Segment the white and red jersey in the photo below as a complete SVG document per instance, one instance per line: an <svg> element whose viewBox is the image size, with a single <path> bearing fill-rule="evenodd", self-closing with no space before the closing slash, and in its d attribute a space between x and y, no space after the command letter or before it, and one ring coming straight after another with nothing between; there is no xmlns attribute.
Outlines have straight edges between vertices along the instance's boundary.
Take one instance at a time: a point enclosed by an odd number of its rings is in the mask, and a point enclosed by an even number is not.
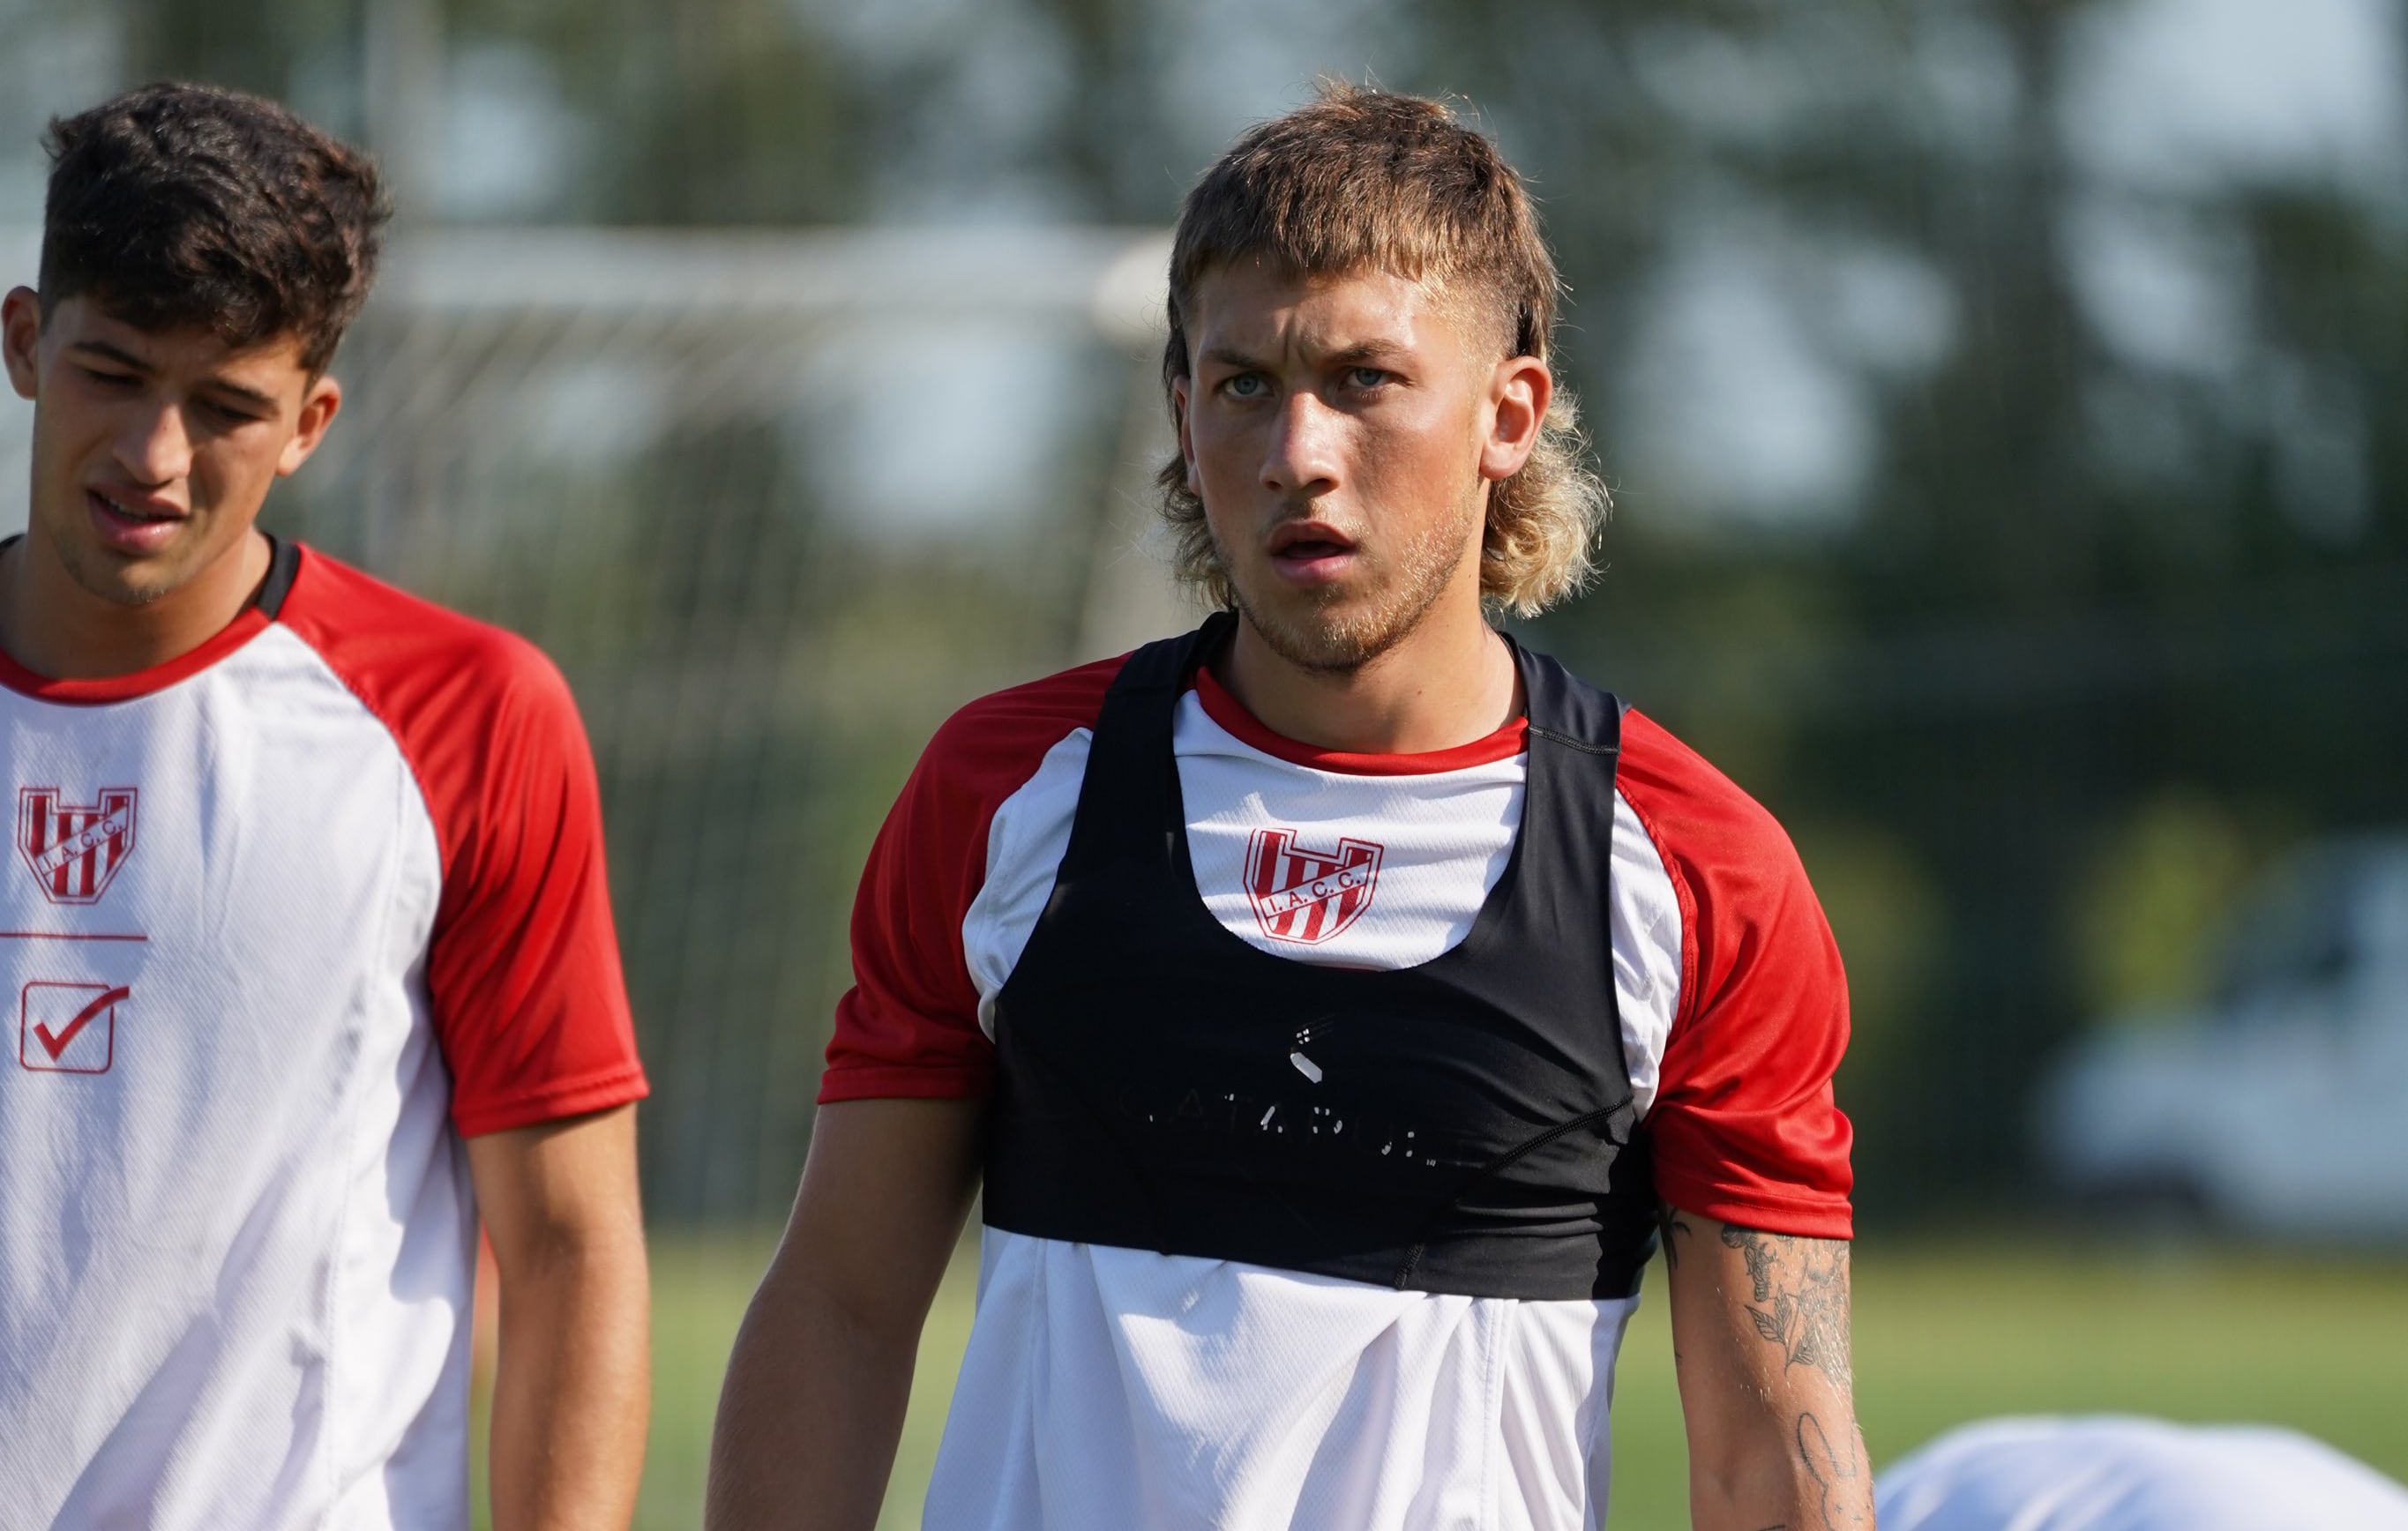
<svg viewBox="0 0 2408 1531"><path fill-rule="evenodd" d="M0 1078L0 1523L64 1526L444 1528L466 1525L468 1329L477 1222L462 1138L609 1108L644 1095L611 928L592 760L565 683L533 647L288 544L259 604L195 651L150 671L107 680L46 680L0 656L0 744L16 837L0 874L0 997L14 1054Z"/></svg>
<svg viewBox="0 0 2408 1531"><path fill-rule="evenodd" d="M928 1525L985 1531L1114 1525L1589 1528L1602 1524L1608 1474L1606 1406L1618 1343L1635 1300L1533 1301L1405 1291L1226 1261L1048 1239L986 1228L980 1305L927 1506ZM1700 1215L1801 1237L1850 1237L1850 1131L1830 1089L1848 1030L1839 954L1789 841L1763 809L1658 726L1633 712L1622 727L1610 884L1597 900L1611 938L1621 1047L1666 1201ZM993 1083L995 1005L1045 909L1073 828L1095 721L1122 661L1110 661L985 698L953 717L925 752L874 847L853 916L854 988L841 1002L821 1098L980 1097ZM1463 940L1511 859L1523 808L1526 724L1435 755L1362 756L1318 751L1275 737L1253 720L1205 670L1179 704L1171 735L1197 897L1224 929L1259 950L1300 963L1393 970L1430 961Z"/></svg>

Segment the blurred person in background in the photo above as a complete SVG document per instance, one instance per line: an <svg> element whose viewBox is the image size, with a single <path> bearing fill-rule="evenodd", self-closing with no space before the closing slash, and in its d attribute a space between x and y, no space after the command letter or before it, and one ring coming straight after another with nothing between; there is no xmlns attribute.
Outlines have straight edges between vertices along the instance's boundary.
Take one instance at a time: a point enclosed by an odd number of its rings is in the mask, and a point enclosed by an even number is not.
<svg viewBox="0 0 2408 1531"><path fill-rule="evenodd" d="M596 787L580 721L558 672L520 639L418 601L254 525L271 485L309 460L343 402L329 362L371 286L385 212L371 165L267 101L194 86L156 85L54 123L38 289L8 292L0 317L9 380L35 408L28 532L0 547L0 725L18 840L0 885L0 950L19 1046L0 1090L0 1517L16 1525L454 1528L467 1524L469 1304L480 1214L493 1232L504 1314L491 1466L495 1526L625 1526L638 1477L647 1407L646 1272L637 1194L632 1103L644 1094L607 900Z"/></svg>
<svg viewBox="0 0 2408 1531"><path fill-rule="evenodd" d="M1605 505L1549 362L1559 284L1528 196L1492 144L1435 102L1333 86L1318 102L1245 135L1189 196L1174 242L1167 377L1182 450L1163 479L1183 573L1221 608L1197 632L972 703L931 742L874 846L853 914L854 988L841 1003L807 1167L788 1231L739 1333L717 1421L709 1524L868 1528L879 1516L924 1319L974 1192L985 1197L981 1299L924 1512L939 1528L1597 1526L1606 1519L1611 1379L1644 1263L1663 1237L1697 1525L1722 1531L1869 1525L1873 1507L1849 1380L1850 1130L1830 1088L1846 1039L1845 988L1835 945L1787 838L1767 812L1658 726L1494 629L1491 609L1528 615L1582 585Z"/></svg>
<svg viewBox="0 0 2408 1531"><path fill-rule="evenodd" d="M2292 1431L2258 1426L2186 1426L2134 1417L2003 1419L1969 1424L1942 1437L1879 1475L1879 1523L1888 1531L2408 1531L2408 1490L2333 1449Z"/></svg>

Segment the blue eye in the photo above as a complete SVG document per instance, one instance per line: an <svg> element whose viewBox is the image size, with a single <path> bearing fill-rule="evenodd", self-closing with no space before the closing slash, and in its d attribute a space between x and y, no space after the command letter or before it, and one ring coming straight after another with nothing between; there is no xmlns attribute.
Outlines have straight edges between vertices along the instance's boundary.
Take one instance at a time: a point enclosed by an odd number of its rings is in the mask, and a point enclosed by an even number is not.
<svg viewBox="0 0 2408 1531"><path fill-rule="evenodd" d="M1349 369L1348 379L1352 386L1367 390L1376 388L1389 380L1390 375L1382 369L1369 366L1356 366Z"/></svg>
<svg viewBox="0 0 2408 1531"><path fill-rule="evenodd" d="M1263 380L1257 374L1245 373L1233 376L1223 384L1224 391L1230 396L1238 398L1248 398L1258 396L1264 386Z"/></svg>

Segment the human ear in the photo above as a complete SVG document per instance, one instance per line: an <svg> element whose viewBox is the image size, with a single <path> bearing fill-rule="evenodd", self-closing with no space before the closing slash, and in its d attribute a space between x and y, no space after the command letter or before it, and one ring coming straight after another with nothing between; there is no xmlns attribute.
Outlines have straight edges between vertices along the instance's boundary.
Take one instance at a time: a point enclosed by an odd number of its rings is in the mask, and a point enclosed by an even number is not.
<svg viewBox="0 0 2408 1531"><path fill-rule="evenodd" d="M1490 424L1481 449L1480 474L1487 481L1499 482L1517 474L1537 446L1552 401L1553 377L1544 361L1524 354L1500 362L1493 373L1489 391Z"/></svg>
<svg viewBox="0 0 2408 1531"><path fill-rule="evenodd" d="M290 477L313 455L344 402L342 387L333 377L322 375L311 382L301 406L294 434L284 445L277 468L278 477Z"/></svg>
<svg viewBox="0 0 2408 1531"><path fill-rule="evenodd" d="M6 366L12 388L22 397L30 401L37 397L38 372L36 355L41 331L40 299L33 290L20 286L10 291L0 302L0 351L5 351Z"/></svg>

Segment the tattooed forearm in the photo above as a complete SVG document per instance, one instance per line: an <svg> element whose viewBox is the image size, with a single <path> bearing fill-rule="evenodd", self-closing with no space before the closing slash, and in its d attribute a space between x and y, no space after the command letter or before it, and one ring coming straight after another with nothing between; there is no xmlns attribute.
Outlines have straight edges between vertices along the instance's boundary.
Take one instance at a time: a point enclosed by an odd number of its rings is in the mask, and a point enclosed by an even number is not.
<svg viewBox="0 0 2408 1531"><path fill-rule="evenodd" d="M1780 1239L1782 1236L1770 1236L1755 1230L1732 1225L1724 1225L1720 1237L1725 1246L1742 1252L1751 1282L1753 1302L1762 1304L1770 1300L1770 1277L1773 1254L1769 1241Z"/></svg>
<svg viewBox="0 0 2408 1531"><path fill-rule="evenodd" d="M1767 1531L1871 1531L1873 1474L1855 1423L1849 1359L1849 1243L1772 1233L1666 1207L1660 1211L1668 1248L1680 1247L1683 1257L1669 1279L1675 1356L1688 1436L1692 1502L1698 1524Z"/></svg>
<svg viewBox="0 0 2408 1531"><path fill-rule="evenodd" d="M1786 1366L1807 1366L1820 1371L1844 1391L1851 1386L1849 1353L1849 1246L1844 1241L1791 1237L1725 1224L1719 1236L1725 1246L1743 1255L1752 1297L1746 1310L1758 1336L1781 1347Z"/></svg>
<svg viewBox="0 0 2408 1531"><path fill-rule="evenodd" d="M1670 1203L1659 1201L1657 1207L1657 1220L1660 1244L1669 1268L1678 1267L1681 1256L1680 1238L1694 1237L1694 1228ZM1784 1531L1776 1526L1767 1531Z"/></svg>
<svg viewBox="0 0 2408 1531"><path fill-rule="evenodd" d="M1813 1412L1801 1413L1796 1431L1800 1462L1819 1491L1817 1505L1825 1531L1841 1531L1870 1525L1870 1496L1863 1481L1864 1467L1859 1441L1854 1429L1845 1430L1838 1442L1832 1440Z"/></svg>

